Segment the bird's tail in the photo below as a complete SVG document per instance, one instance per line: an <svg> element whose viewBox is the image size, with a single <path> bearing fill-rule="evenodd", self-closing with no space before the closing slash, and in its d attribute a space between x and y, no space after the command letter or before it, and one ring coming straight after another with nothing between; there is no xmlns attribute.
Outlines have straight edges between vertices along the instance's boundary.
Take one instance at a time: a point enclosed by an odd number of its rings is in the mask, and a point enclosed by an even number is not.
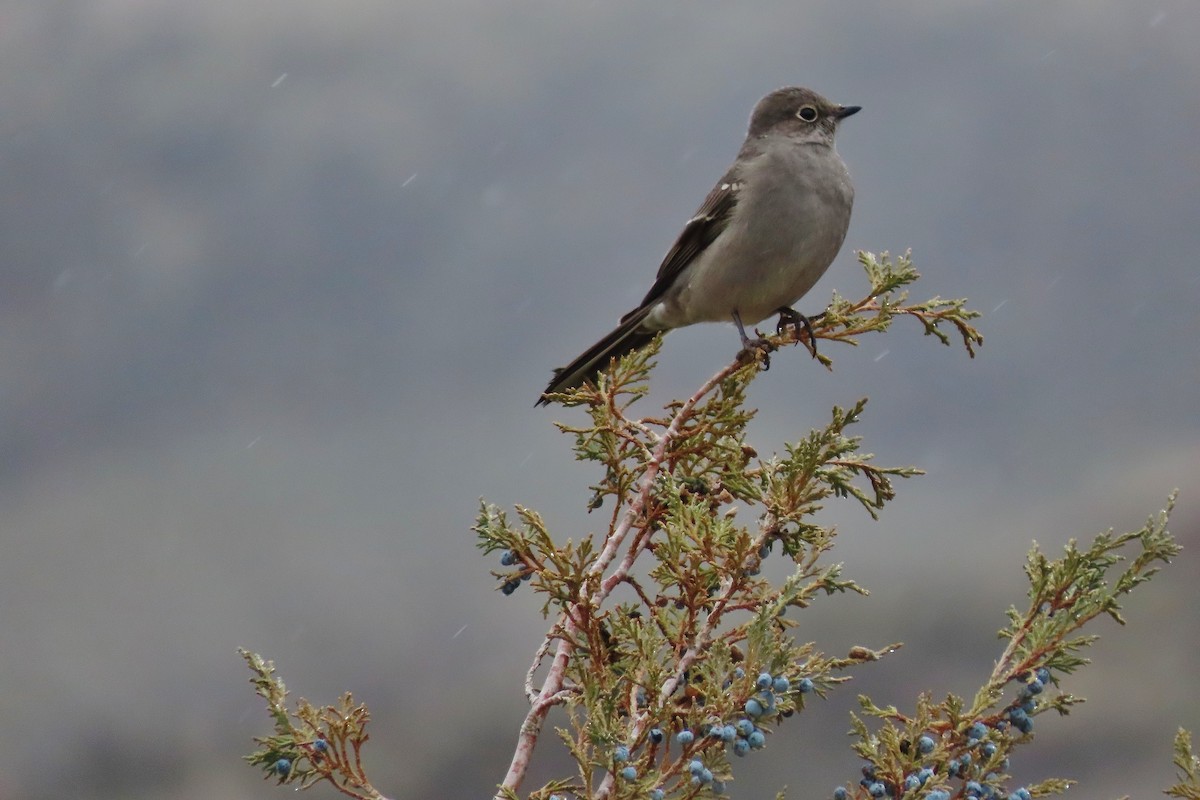
<svg viewBox="0 0 1200 800"><path fill-rule="evenodd" d="M652 341L657 332L645 330L641 326L650 310L652 305L638 309L623 317L620 325L565 367L556 369L553 378L535 405L545 405L550 402L548 395L579 387L586 381L593 380L609 366L610 360L621 357L642 347Z"/></svg>

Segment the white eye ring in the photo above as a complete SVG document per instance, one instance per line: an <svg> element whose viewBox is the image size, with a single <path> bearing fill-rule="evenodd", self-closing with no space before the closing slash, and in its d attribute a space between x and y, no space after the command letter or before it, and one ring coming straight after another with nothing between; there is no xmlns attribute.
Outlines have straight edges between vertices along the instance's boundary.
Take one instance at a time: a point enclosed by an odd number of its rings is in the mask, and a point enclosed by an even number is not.
<svg viewBox="0 0 1200 800"><path fill-rule="evenodd" d="M805 104L796 112L796 116L800 119L806 122L813 122L817 119L819 115L817 110L814 106Z"/></svg>

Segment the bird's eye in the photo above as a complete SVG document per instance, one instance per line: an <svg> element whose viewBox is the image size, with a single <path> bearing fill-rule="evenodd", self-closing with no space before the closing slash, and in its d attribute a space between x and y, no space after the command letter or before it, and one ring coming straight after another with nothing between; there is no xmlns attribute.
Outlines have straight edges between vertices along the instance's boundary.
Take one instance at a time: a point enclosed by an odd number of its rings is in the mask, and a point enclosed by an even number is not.
<svg viewBox="0 0 1200 800"><path fill-rule="evenodd" d="M797 117L806 122L814 122L818 117L818 111L813 105L803 105L796 113Z"/></svg>

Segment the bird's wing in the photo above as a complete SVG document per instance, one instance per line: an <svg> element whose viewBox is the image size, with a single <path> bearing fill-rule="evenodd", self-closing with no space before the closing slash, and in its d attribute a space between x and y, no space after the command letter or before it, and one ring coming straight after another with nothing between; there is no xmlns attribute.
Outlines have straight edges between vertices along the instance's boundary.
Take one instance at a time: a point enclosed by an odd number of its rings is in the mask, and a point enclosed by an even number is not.
<svg viewBox="0 0 1200 800"><path fill-rule="evenodd" d="M725 229L736 205L741 184L732 169L712 189L692 218L688 221L660 265L655 282L643 300L640 308L644 308L658 300L684 271Z"/></svg>

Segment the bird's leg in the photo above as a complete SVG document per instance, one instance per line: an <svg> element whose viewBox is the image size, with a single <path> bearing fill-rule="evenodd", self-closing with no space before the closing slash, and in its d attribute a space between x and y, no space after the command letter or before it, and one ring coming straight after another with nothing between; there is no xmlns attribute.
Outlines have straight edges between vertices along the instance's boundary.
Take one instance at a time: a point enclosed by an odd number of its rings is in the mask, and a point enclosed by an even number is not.
<svg viewBox="0 0 1200 800"><path fill-rule="evenodd" d="M779 319L777 326L777 333L782 335L789 325L796 330L798 338L801 328L806 335L806 339L800 339L805 343L813 358L817 358L817 351L815 341L815 335L810 320L804 315L792 308L784 306L778 309Z"/></svg>
<svg viewBox="0 0 1200 800"><path fill-rule="evenodd" d="M735 310L731 314L740 335L743 348L739 356L753 359L755 351L761 352L764 371L768 370L770 365L769 351L773 348L771 343L760 337L751 339L746 332L739 313Z"/></svg>

